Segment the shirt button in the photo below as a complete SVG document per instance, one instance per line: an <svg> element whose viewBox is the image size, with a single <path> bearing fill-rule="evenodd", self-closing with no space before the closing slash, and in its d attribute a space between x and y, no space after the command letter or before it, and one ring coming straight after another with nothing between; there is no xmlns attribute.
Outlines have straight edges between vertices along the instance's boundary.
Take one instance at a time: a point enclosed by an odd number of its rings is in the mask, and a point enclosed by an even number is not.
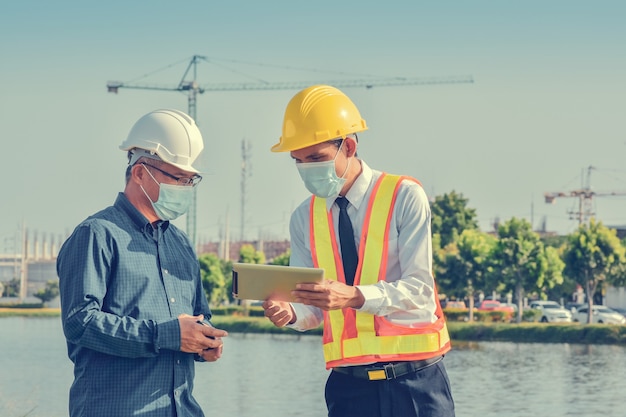
<svg viewBox="0 0 626 417"><path fill-rule="evenodd" d="M168 274L170 272L166 269L164 269L162 270L164 274Z"/></svg>
<svg viewBox="0 0 626 417"><path fill-rule="evenodd" d="M173 297L169 300L173 303L175 303L175 298Z"/></svg>

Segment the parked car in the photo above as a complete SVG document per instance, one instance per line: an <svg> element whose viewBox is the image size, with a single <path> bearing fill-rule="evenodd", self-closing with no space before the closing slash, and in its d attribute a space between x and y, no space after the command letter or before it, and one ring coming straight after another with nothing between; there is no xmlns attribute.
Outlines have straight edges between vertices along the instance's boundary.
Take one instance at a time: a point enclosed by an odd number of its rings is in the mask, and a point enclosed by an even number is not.
<svg viewBox="0 0 626 417"><path fill-rule="evenodd" d="M515 313L513 308L507 305L504 305L498 301L485 299L477 305L476 311L489 313L492 312L496 312L499 314L489 314L486 316L491 316L491 319L495 321L509 321L513 319Z"/></svg>
<svg viewBox="0 0 626 417"><path fill-rule="evenodd" d="M498 301L492 300L483 300L476 308L480 311L503 311L507 312L514 313L514 308L506 304L503 304Z"/></svg>
<svg viewBox="0 0 626 417"><path fill-rule="evenodd" d="M626 317L626 308L616 307L608 307L610 308Z"/></svg>
<svg viewBox="0 0 626 417"><path fill-rule="evenodd" d="M447 301L445 308L468 309L467 308L467 307L463 301Z"/></svg>
<svg viewBox="0 0 626 417"><path fill-rule="evenodd" d="M585 303L569 302L568 301L565 305L565 308L573 313L574 313L578 310L577 309L586 305Z"/></svg>
<svg viewBox="0 0 626 417"><path fill-rule="evenodd" d="M621 325L626 324L626 317L614 310L606 306L600 305L592 305L592 323L618 324ZM580 307L574 315L574 321L583 323L587 323L589 307L585 306L586 307Z"/></svg>
<svg viewBox="0 0 626 417"><path fill-rule="evenodd" d="M507 303L501 302L501 306L504 307L509 307L512 309L514 313L517 313L518 309L518 308L517 304L513 303Z"/></svg>
<svg viewBox="0 0 626 417"><path fill-rule="evenodd" d="M572 322L572 313L568 310L563 307L558 303L554 301L544 301L538 300L536 301L531 301L529 305L530 308L539 310L541 311L541 315L540 322Z"/></svg>

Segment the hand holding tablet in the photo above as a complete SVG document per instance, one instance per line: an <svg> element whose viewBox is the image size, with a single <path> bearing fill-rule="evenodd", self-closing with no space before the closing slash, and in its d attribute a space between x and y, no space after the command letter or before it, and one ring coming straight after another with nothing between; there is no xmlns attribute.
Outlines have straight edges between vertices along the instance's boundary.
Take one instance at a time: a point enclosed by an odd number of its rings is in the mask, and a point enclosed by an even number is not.
<svg viewBox="0 0 626 417"><path fill-rule="evenodd" d="M321 283L324 279L324 270L320 268L313 268L272 265L241 263L233 263L233 285L232 289L233 295L236 299L261 300L265 300L270 297L275 300L293 302L294 299L290 292L296 289L297 283Z"/></svg>

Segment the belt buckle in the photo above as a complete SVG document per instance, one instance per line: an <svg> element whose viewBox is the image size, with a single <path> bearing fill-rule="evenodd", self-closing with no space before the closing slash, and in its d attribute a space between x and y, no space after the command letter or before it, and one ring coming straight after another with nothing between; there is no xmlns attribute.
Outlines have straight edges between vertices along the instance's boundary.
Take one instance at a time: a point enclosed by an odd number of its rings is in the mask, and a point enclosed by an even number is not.
<svg viewBox="0 0 626 417"><path fill-rule="evenodd" d="M371 380L387 380L396 378L395 370L393 364L385 364L382 369L373 369L367 371L368 379Z"/></svg>

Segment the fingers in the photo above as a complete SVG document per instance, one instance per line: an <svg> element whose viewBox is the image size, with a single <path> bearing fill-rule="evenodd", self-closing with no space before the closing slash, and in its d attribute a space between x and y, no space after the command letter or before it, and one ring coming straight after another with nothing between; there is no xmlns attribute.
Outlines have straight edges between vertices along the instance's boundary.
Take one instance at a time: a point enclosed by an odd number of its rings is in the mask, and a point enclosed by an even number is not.
<svg viewBox="0 0 626 417"><path fill-rule="evenodd" d="M278 327L283 327L286 325L295 321L295 315L291 306L289 302L282 302L271 300L266 300L263 304L264 311L265 316L270 319L273 324Z"/></svg>
<svg viewBox="0 0 626 417"><path fill-rule="evenodd" d="M205 350L199 353L199 354L205 361L210 362L214 362L218 360L222 356L223 346L219 346L219 347L209 350Z"/></svg>
<svg viewBox="0 0 626 417"><path fill-rule="evenodd" d="M317 292L323 292L328 291L328 286L341 285L346 285L336 281L330 280L326 280L319 283L300 283L296 285L296 290L304 291Z"/></svg>
<svg viewBox="0 0 626 417"><path fill-rule="evenodd" d="M228 336L228 334L225 330L218 329L207 324L202 322L203 323L197 323L202 326L201 330L204 335L205 336L211 338L219 338Z"/></svg>
<svg viewBox="0 0 626 417"><path fill-rule="evenodd" d="M182 315L178 317L179 322L181 342L180 347L181 351L189 353L200 353L206 349L215 349L222 345L221 338L229 335L225 330L217 329L202 321L203 315L194 316Z"/></svg>

